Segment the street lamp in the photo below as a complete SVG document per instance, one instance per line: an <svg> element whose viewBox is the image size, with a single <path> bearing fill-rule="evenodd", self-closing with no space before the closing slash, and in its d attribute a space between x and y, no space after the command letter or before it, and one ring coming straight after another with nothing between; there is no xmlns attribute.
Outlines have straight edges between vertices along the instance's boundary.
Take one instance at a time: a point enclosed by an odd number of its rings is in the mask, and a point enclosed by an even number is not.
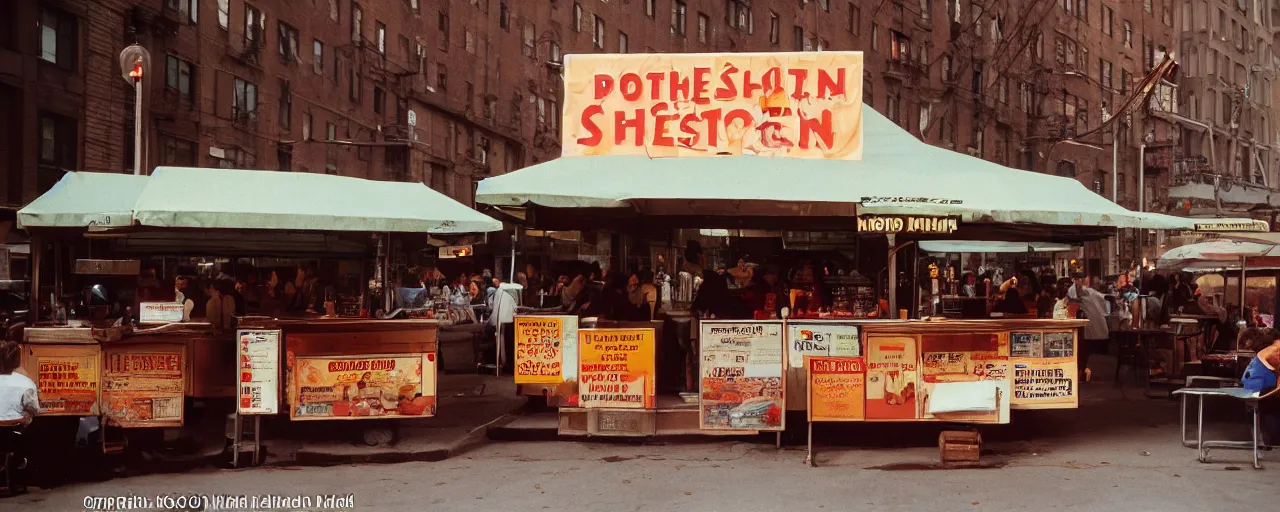
<svg viewBox="0 0 1280 512"><path fill-rule="evenodd" d="M141 175L143 156L143 118L142 114L144 78L144 73L150 66L150 56L148 50L137 44L126 47L120 54L120 63L123 78L135 88L135 136L134 175Z"/></svg>

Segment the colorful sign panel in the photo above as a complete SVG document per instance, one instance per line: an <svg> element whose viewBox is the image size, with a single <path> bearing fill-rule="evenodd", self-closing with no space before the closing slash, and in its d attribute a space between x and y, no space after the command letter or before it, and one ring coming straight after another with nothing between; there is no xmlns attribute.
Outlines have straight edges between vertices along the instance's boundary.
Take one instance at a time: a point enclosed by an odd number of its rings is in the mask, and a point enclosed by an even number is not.
<svg viewBox="0 0 1280 512"><path fill-rule="evenodd" d="M866 361L860 357L826 357L804 356L803 362L808 371L807 401L808 421L862 421L866 419L865 409L866 391Z"/></svg>
<svg viewBox="0 0 1280 512"><path fill-rule="evenodd" d="M778 322L729 322L707 321L700 324L700 355L701 359L700 400L700 420L702 430L737 430L780 431L784 429L785 394L784 341L782 324Z"/></svg>
<svg viewBox="0 0 1280 512"><path fill-rule="evenodd" d="M270 415L278 413L279 405L280 343L281 332L277 330L240 330L238 334L238 369L237 373L238 393L238 412L243 415L260 414Z"/></svg>
<svg viewBox="0 0 1280 512"><path fill-rule="evenodd" d="M950 234L958 229L958 218L952 217L885 216L865 215L858 218L858 231L862 233L874 233L895 234L899 233L922 234Z"/></svg>
<svg viewBox="0 0 1280 512"><path fill-rule="evenodd" d="M1009 419L1009 339L1007 333L940 333L922 335L920 405L919 418L976 423L1007 423Z"/></svg>
<svg viewBox="0 0 1280 512"><path fill-rule="evenodd" d="M577 380L577 351L578 341L577 316L518 316L514 319L515 339L515 384L556 384Z"/></svg>
<svg viewBox="0 0 1280 512"><path fill-rule="evenodd" d="M831 322L788 322L787 329L788 360L792 368L804 368L804 356L858 357L862 355L858 326Z"/></svg>
<svg viewBox="0 0 1280 512"><path fill-rule="evenodd" d="M106 350L103 357L102 400L106 408L105 415L111 420L123 427L174 427L182 425L183 419L185 380L185 354L183 348L162 348L122 347Z"/></svg>
<svg viewBox="0 0 1280 512"><path fill-rule="evenodd" d="M36 355L37 373L34 378L37 387L41 416L86 416L98 414L99 388L99 370L100 355L94 346L93 353L86 355Z"/></svg>
<svg viewBox="0 0 1280 512"><path fill-rule="evenodd" d="M862 109L863 59L862 52L788 52L780 53L670 54L579 54L566 56L564 72L565 97L562 137L563 156L644 155L651 157L709 157L723 155L750 155L824 159L861 160L863 151Z"/></svg>
<svg viewBox="0 0 1280 512"><path fill-rule="evenodd" d="M1075 350L1075 333L1067 331L1054 332L1015 332L1010 334L1013 348L1010 362L1012 366L1012 407L1019 409L1073 408L1078 406L1078 373Z"/></svg>
<svg viewBox="0 0 1280 512"><path fill-rule="evenodd" d="M655 329L581 329L579 333L579 406L586 408L654 408L656 399L655 362Z"/></svg>
<svg viewBox="0 0 1280 512"><path fill-rule="evenodd" d="M436 414L436 365L434 353L420 354L376 355L341 357L293 357L293 378L290 409L291 418L296 420L430 417Z"/></svg>
<svg viewBox="0 0 1280 512"><path fill-rule="evenodd" d="M867 340L868 350L867 362L866 415L868 420L896 420L915 419L918 415L917 401L919 356L917 340L914 336L904 335L869 335Z"/></svg>

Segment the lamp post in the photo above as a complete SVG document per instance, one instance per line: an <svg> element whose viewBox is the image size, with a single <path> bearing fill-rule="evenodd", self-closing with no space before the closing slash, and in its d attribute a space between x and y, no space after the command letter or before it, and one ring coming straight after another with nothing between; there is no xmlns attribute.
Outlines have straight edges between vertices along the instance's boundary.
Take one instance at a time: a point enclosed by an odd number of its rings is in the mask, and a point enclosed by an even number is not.
<svg viewBox="0 0 1280 512"><path fill-rule="evenodd" d="M144 74L150 65L150 56L148 50L137 44L126 47L120 54L120 61L123 78L135 88L135 129L134 138L135 152L133 166L135 175L141 175L144 156L143 129L143 102Z"/></svg>

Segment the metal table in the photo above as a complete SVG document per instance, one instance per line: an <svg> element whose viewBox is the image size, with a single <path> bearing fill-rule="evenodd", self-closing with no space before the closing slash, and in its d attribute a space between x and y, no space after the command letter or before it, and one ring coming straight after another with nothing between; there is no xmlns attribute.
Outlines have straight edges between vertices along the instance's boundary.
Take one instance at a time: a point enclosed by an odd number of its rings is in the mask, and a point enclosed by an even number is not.
<svg viewBox="0 0 1280 512"><path fill-rule="evenodd" d="M1259 448L1265 448L1259 440L1260 428L1258 404L1262 398L1268 396L1276 391L1264 395L1237 387L1189 387L1176 390L1172 394L1181 396L1181 440L1184 446L1197 448L1199 462L1209 463L1208 449L1212 448L1235 449L1245 449L1252 450L1253 464L1254 469L1262 469L1259 459ZM1209 396L1226 397L1242 401L1251 414L1252 441L1205 440L1203 435L1204 399ZM1188 395L1197 397L1197 422L1196 437L1194 441L1188 440L1186 434L1187 425L1186 416L1186 404ZM1239 381L1212 377L1197 377L1190 378L1188 384L1198 381L1209 381L1223 383L1235 383Z"/></svg>

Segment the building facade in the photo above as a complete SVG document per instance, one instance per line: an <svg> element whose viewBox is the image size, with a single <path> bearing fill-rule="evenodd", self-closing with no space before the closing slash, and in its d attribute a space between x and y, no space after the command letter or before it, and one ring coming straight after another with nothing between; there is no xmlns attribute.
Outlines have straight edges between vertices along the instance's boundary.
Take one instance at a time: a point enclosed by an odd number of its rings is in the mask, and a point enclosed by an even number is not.
<svg viewBox="0 0 1280 512"><path fill-rule="evenodd" d="M867 52L863 100L924 141L1017 168L1071 177L1128 207L1139 207L1138 189L1147 205L1161 204L1173 167L1192 144L1177 117L1148 115L1152 105L1136 105L1119 113L1141 79L1173 49L1186 41L1173 0L892 0L881 2L822 0L38 0L0 4L0 112L20 121L0 128L0 164L5 172L0 194L10 206L25 204L53 183L64 169L127 172L133 165L133 88L120 75L119 50L137 41L152 54L144 91L145 169L166 165L273 169L422 182L469 205L479 179L558 157L562 57L568 53L702 52L856 50ZM1116 245L1090 244L1085 257L1098 265L1110 260L1134 261L1137 243L1131 239ZM1165 82L1158 108L1185 117L1187 87ZM1053 191L1007 191L992 183L992 193L1046 194ZM1271 33L1249 28L1250 40L1269 39ZM1145 142L1148 165L1139 173L1139 151ZM1240 24L1253 16L1235 13L1230 18ZM1103 122L1119 111L1117 123Z"/></svg>

